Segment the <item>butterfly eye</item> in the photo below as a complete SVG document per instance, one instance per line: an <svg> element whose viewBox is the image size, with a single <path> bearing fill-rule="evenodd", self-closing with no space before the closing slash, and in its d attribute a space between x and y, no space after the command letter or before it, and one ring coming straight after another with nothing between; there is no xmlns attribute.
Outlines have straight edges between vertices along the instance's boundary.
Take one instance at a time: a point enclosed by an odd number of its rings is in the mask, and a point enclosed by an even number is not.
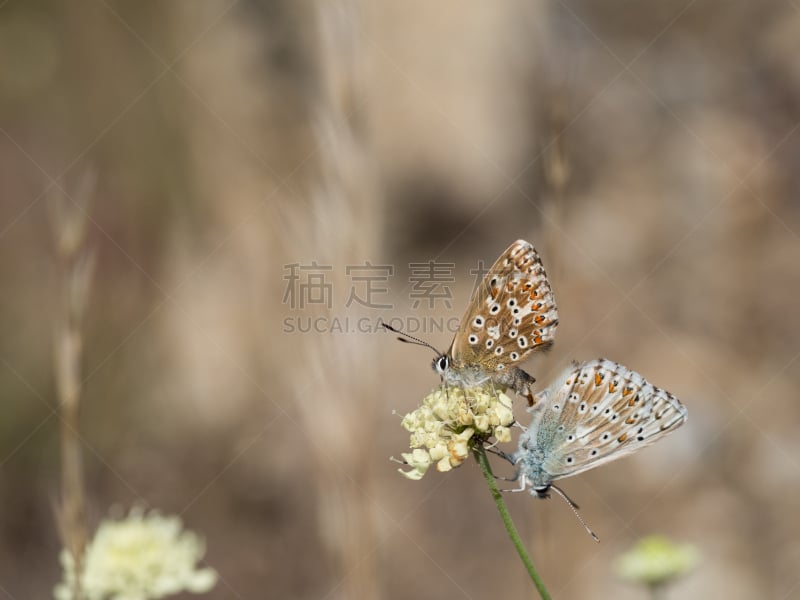
<svg viewBox="0 0 800 600"><path fill-rule="evenodd" d="M447 369L448 365L448 360L446 356L443 356L438 359L438 365L437 365L440 371L444 371Z"/></svg>

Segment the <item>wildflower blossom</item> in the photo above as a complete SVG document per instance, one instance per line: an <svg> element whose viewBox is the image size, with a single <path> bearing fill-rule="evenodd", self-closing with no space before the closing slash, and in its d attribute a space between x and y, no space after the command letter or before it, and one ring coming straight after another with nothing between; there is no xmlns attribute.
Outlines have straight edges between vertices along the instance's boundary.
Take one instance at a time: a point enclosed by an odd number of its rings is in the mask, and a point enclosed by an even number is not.
<svg viewBox="0 0 800 600"><path fill-rule="evenodd" d="M89 600L145 600L156 599L184 591L203 594L216 584L217 574L211 569L196 569L195 564L203 556L205 548L201 539L193 532L183 531L180 519L174 516L162 516L155 512L145 514L142 509L133 508L126 519L103 521L85 551L81 562L80 585L83 597ZM77 575L72 555L64 549L60 557L64 572L64 581L56 586L54 593L56 600L73 600Z"/></svg>
<svg viewBox="0 0 800 600"><path fill-rule="evenodd" d="M419 480L434 462L438 471L444 472L460 465L468 457L471 446L476 443L486 441L492 436L499 442L511 441L510 425L514 422L511 399L501 390L497 390L490 384L469 388L465 393L464 389L454 386L441 386L430 393L423 401L422 405L402 419L402 425L410 434L410 445L412 452L402 454L404 462L412 469L408 470L398 469L402 474L410 479Z"/></svg>
<svg viewBox="0 0 800 600"><path fill-rule="evenodd" d="M427 451L420 449L415 449L410 453L402 453L401 455L405 464L411 467L411 470L407 471L400 471L408 478L414 480L421 479L431 464L431 456Z"/></svg>
<svg viewBox="0 0 800 600"><path fill-rule="evenodd" d="M686 544L677 544L662 536L650 536L640 540L631 550L621 556L617 563L617 572L620 577L625 580L650 586L660 586L691 571L698 563L700 558L698 550L693 546Z"/></svg>

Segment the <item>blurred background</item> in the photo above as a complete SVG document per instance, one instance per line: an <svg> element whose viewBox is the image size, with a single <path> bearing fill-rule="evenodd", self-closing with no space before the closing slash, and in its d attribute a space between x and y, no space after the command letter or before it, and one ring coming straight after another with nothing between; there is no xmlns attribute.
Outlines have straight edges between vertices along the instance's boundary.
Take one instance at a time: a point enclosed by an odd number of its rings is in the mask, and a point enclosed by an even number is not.
<svg viewBox="0 0 800 600"><path fill-rule="evenodd" d="M63 282L58 238L80 221L97 262L81 330L81 434L90 529L115 508L139 505L178 515L207 541L206 562L221 574L211 598L459 598L532 597L533 591L474 463L411 483L387 459L409 448L397 414L411 411L438 382L427 350L397 343L375 328L383 317L444 349L473 289L475 273L519 237L534 243L552 280L561 322L554 349L525 367L544 384L573 359L610 357L681 397L690 421L676 433L632 457L563 482L602 542L595 545L560 501L513 495L509 506L554 598L645 598L642 590L617 580L614 560L640 537L658 532L698 547L704 561L671 590L675 597L800 598L800 521L795 517L800 489L800 354L800 203L800 6L790 0L760 2L513 0L501 3L242 0L153 2L8 0L0 4L0 464L0 585L5 598L48 598L60 577L55 506L59 497L59 403L53 361ZM73 211L72 222L51 209L57 202Z"/></svg>

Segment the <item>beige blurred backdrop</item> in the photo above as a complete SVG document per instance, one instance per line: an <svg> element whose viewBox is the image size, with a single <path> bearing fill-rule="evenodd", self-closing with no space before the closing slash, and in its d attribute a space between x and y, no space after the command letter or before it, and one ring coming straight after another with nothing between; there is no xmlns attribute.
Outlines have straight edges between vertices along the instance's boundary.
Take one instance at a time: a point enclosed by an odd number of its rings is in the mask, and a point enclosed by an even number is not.
<svg viewBox="0 0 800 600"><path fill-rule="evenodd" d="M446 319L460 316L473 286L469 271L523 237L537 246L552 281L561 320L555 348L527 365L542 384L572 360L611 357L675 393L689 408L689 424L645 452L563 482L603 541L595 545L563 504L515 494L508 504L554 598L643 598L643 591L615 579L614 559L640 537L658 532L699 547L703 563L672 590L674 597L800 598L800 521L796 517L800 478L800 340L797 296L800 291L800 6L793 2L513 0L499 3L240 0L159 2L8 0L0 4L0 569L2 597L48 598L59 576L59 539L53 509L59 494L59 419L53 373L54 315L59 314L58 274L49 207L56 195L80 206L97 260L85 323L81 425L89 525L94 526L114 508L139 504L177 515L207 540L206 562L221 574L211 598L514 598L534 595L475 464L407 482L388 459L409 447L396 413L410 412L437 382L428 352L374 331L339 331L390 317L426 325L416 333L440 348L451 342ZM415 262L448 266L434 302L416 295L434 284L414 282ZM383 280L355 280L365 263L393 269ZM349 298L367 284L377 290L369 307ZM286 327L310 319L320 326L307 334ZM92 192L81 188L87 172L97 177Z"/></svg>

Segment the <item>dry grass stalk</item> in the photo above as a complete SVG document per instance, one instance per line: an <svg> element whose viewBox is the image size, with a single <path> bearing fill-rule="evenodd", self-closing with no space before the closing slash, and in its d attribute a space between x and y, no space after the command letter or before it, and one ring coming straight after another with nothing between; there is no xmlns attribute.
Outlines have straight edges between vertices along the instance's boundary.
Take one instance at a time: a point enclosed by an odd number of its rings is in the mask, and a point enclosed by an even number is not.
<svg viewBox="0 0 800 600"><path fill-rule="evenodd" d="M369 365L376 356L368 336L320 334L303 336L299 342L302 359L298 364L303 376L296 377L299 409L305 430L313 433L315 441L318 512L323 540L335 561L341 583L337 593L343 598L376 598L380 596L373 556L375 540L372 530L367 449L374 446L375 383ZM320 84L312 107L313 131L318 147L318 179L311 184L310 208L286 209L284 237L288 252L336 265L330 279L334 290L349 289L344 266L378 260L377 240L381 228L378 197L364 144L354 126L363 87L358 12L351 2L318 2L316 18L319 28L319 60ZM353 320L366 314L355 302L347 311ZM333 309L316 308L315 315L333 317ZM316 382L314 394L307 389L309 380Z"/></svg>
<svg viewBox="0 0 800 600"><path fill-rule="evenodd" d="M79 421L82 379L81 370L83 347L82 325L87 306L95 262L94 253L86 249L87 205L94 186L94 176L86 172L73 198L64 193L56 193L50 198L51 222L59 271L61 294L54 336L54 372L61 429L61 504L58 519L63 545L72 555L79 570L82 555L88 539L85 503L85 491ZM74 598L82 598L81 590L76 588Z"/></svg>

